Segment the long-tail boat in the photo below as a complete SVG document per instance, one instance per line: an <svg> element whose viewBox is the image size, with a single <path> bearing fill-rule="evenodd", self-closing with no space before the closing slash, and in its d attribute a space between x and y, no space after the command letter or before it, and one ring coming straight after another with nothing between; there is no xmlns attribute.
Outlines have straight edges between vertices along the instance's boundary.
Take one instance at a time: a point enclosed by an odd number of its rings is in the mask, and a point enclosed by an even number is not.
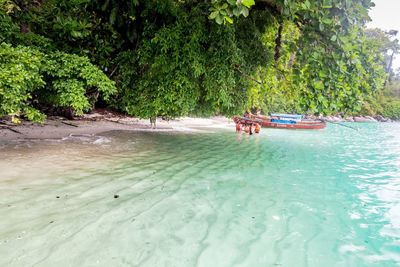
<svg viewBox="0 0 400 267"><path fill-rule="evenodd" d="M303 115L287 114L271 114L270 116L256 115L251 114L247 119L251 121L252 119L255 123L259 123L263 127L273 128L290 129L322 129L326 127L326 123L324 121L307 119L303 119ZM234 120L236 122L243 120L243 117L235 117Z"/></svg>

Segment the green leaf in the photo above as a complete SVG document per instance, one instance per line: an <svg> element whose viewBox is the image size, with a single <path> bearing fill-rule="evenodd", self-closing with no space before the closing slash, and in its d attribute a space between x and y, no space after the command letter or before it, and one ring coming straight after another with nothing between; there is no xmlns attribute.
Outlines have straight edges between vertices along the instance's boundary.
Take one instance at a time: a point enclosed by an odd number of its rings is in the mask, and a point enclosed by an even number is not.
<svg viewBox="0 0 400 267"><path fill-rule="evenodd" d="M218 16L219 12L218 10L213 12L209 15L209 19L213 19L212 20L216 18Z"/></svg>
<svg viewBox="0 0 400 267"><path fill-rule="evenodd" d="M248 17L249 13L249 9L244 7L243 6L241 13L244 17Z"/></svg>
<svg viewBox="0 0 400 267"><path fill-rule="evenodd" d="M324 0L323 3L322 8L327 9L329 9L333 7L332 5L332 1L330 0Z"/></svg>
<svg viewBox="0 0 400 267"><path fill-rule="evenodd" d="M251 8L251 6L255 5L255 1L253 0L242 0L241 3L243 5L248 8Z"/></svg>
<svg viewBox="0 0 400 267"><path fill-rule="evenodd" d="M233 20L228 16L226 16L224 17L227 22L231 24L233 24Z"/></svg>
<svg viewBox="0 0 400 267"><path fill-rule="evenodd" d="M117 8L113 8L111 11L111 13L109 19L110 23L113 24L116 22L116 21L118 10Z"/></svg>
<svg viewBox="0 0 400 267"><path fill-rule="evenodd" d="M224 20L223 21L223 16L219 14L218 15L216 18L216 22L221 25L222 24Z"/></svg>
<svg viewBox="0 0 400 267"><path fill-rule="evenodd" d="M241 10L239 8L235 7L236 8L232 8L234 9L232 10L234 15L238 17L241 13Z"/></svg>

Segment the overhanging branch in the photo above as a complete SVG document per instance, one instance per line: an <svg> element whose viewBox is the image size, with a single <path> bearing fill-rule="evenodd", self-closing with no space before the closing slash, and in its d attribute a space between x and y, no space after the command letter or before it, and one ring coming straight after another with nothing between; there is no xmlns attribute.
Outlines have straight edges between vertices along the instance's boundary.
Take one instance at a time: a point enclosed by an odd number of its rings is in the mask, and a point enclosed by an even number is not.
<svg viewBox="0 0 400 267"><path fill-rule="evenodd" d="M243 76L261 85L264 84L260 81L259 81L253 77L252 77L249 75L240 70L240 66L235 66L235 70L241 74Z"/></svg>

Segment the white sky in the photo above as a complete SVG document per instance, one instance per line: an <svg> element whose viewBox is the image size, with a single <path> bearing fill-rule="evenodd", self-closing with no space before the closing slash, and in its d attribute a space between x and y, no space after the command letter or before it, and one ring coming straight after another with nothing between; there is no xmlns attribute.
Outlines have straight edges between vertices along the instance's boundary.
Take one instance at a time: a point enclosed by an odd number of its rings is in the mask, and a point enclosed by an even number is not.
<svg viewBox="0 0 400 267"><path fill-rule="evenodd" d="M374 0L375 5L376 6L372 8L369 14L372 20L368 25L368 27L373 28L380 28L384 30L398 30L399 32L396 39L400 39L400 0ZM393 69L400 68L400 55L397 55L397 57L393 63Z"/></svg>

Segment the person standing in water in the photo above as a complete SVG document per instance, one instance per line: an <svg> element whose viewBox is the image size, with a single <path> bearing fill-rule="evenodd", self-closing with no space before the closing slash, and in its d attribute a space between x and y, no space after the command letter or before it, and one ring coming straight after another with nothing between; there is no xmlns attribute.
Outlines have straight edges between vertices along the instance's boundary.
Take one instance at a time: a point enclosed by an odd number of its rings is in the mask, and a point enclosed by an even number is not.
<svg viewBox="0 0 400 267"><path fill-rule="evenodd" d="M244 131L245 133L249 133L250 129L249 125L246 123L244 127Z"/></svg>
<svg viewBox="0 0 400 267"><path fill-rule="evenodd" d="M236 124L236 132L240 132L242 127L241 124L241 123L239 120Z"/></svg>

